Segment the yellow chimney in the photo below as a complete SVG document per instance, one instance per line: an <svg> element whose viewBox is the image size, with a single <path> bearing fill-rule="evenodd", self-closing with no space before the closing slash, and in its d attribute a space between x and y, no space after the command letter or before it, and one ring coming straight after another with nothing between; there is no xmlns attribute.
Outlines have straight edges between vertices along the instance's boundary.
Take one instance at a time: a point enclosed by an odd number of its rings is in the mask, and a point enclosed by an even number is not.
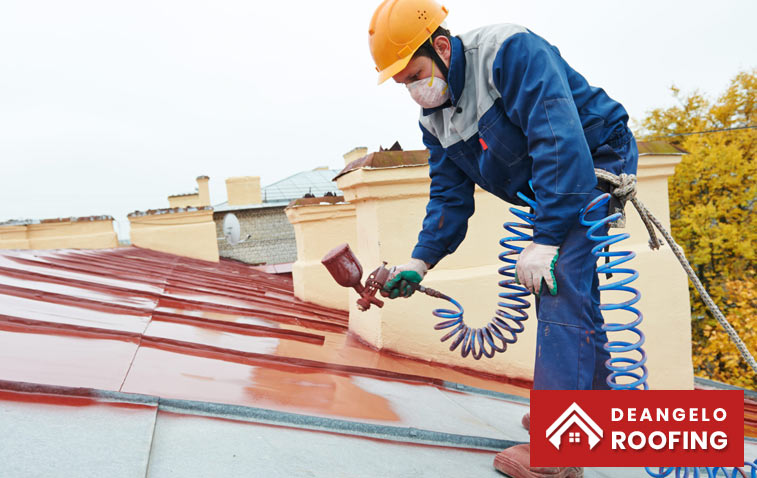
<svg viewBox="0 0 757 478"><path fill-rule="evenodd" d="M226 179L228 202L229 205L243 205L260 204L262 201L261 189L259 176L247 176L243 177L234 177Z"/></svg>
<svg viewBox="0 0 757 478"><path fill-rule="evenodd" d="M168 196L170 208L203 207L206 206L210 206L209 188L208 187L209 177L204 175L196 177L197 185L197 192L193 193L172 195Z"/></svg>
<svg viewBox="0 0 757 478"><path fill-rule="evenodd" d="M368 151L368 147L357 147L343 155L344 160L346 165L355 160L363 157L367 155Z"/></svg>
<svg viewBox="0 0 757 478"><path fill-rule="evenodd" d="M209 177L204 175L202 176L198 176L196 179L198 186L198 195L199 197L198 206L210 206L209 187L208 188Z"/></svg>

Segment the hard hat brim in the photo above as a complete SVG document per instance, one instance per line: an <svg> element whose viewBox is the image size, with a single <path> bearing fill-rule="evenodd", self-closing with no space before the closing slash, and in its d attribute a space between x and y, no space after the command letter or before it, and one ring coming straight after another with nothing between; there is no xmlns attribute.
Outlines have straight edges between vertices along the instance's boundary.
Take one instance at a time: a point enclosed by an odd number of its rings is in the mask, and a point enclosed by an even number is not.
<svg viewBox="0 0 757 478"><path fill-rule="evenodd" d="M378 84L381 84L401 71L408 65L414 55L412 53L398 60L379 72L378 80Z"/></svg>

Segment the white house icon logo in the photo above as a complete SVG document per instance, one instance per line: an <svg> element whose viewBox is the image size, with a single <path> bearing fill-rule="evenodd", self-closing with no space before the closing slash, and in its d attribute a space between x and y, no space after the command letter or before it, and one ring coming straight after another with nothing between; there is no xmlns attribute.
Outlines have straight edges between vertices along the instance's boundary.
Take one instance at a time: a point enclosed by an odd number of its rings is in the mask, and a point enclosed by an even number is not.
<svg viewBox="0 0 757 478"><path fill-rule="evenodd" d="M603 435L602 430L574 401L551 426L546 430L546 436L556 449L560 449L562 435L574 424L578 425L587 436L589 441L589 448L593 449ZM579 442L578 434L571 434L570 439L571 442Z"/></svg>

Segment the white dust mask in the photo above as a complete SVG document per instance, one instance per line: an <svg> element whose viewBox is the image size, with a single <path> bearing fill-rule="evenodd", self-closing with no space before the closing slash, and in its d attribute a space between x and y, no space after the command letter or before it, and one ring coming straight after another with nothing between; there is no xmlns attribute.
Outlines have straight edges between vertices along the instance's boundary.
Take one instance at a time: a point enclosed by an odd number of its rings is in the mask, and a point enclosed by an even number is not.
<svg viewBox="0 0 757 478"><path fill-rule="evenodd" d="M406 85L412 98L423 108L434 108L442 105L448 100L449 96L448 86L446 82L442 79L434 76L434 67L435 63L432 60L432 72L430 77L415 81Z"/></svg>

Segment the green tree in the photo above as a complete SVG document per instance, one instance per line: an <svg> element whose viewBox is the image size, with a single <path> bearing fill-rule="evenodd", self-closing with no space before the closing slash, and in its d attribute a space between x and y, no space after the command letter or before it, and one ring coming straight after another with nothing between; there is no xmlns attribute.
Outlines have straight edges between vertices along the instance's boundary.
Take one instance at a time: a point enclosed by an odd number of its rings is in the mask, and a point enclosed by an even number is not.
<svg viewBox="0 0 757 478"><path fill-rule="evenodd" d="M757 260L757 216L753 213L757 202L757 138L755 102L757 95L757 69L736 74L725 92L714 103L698 92L683 95L676 87L670 87L678 105L652 110L641 122L637 136L642 140L663 139L689 152L682 160L669 182L672 233L713 298L753 353L757 352L757 309L755 267ZM707 310L690 283L692 311L692 337L695 374L757 390L757 377L739 357L738 351L715 319Z"/></svg>

